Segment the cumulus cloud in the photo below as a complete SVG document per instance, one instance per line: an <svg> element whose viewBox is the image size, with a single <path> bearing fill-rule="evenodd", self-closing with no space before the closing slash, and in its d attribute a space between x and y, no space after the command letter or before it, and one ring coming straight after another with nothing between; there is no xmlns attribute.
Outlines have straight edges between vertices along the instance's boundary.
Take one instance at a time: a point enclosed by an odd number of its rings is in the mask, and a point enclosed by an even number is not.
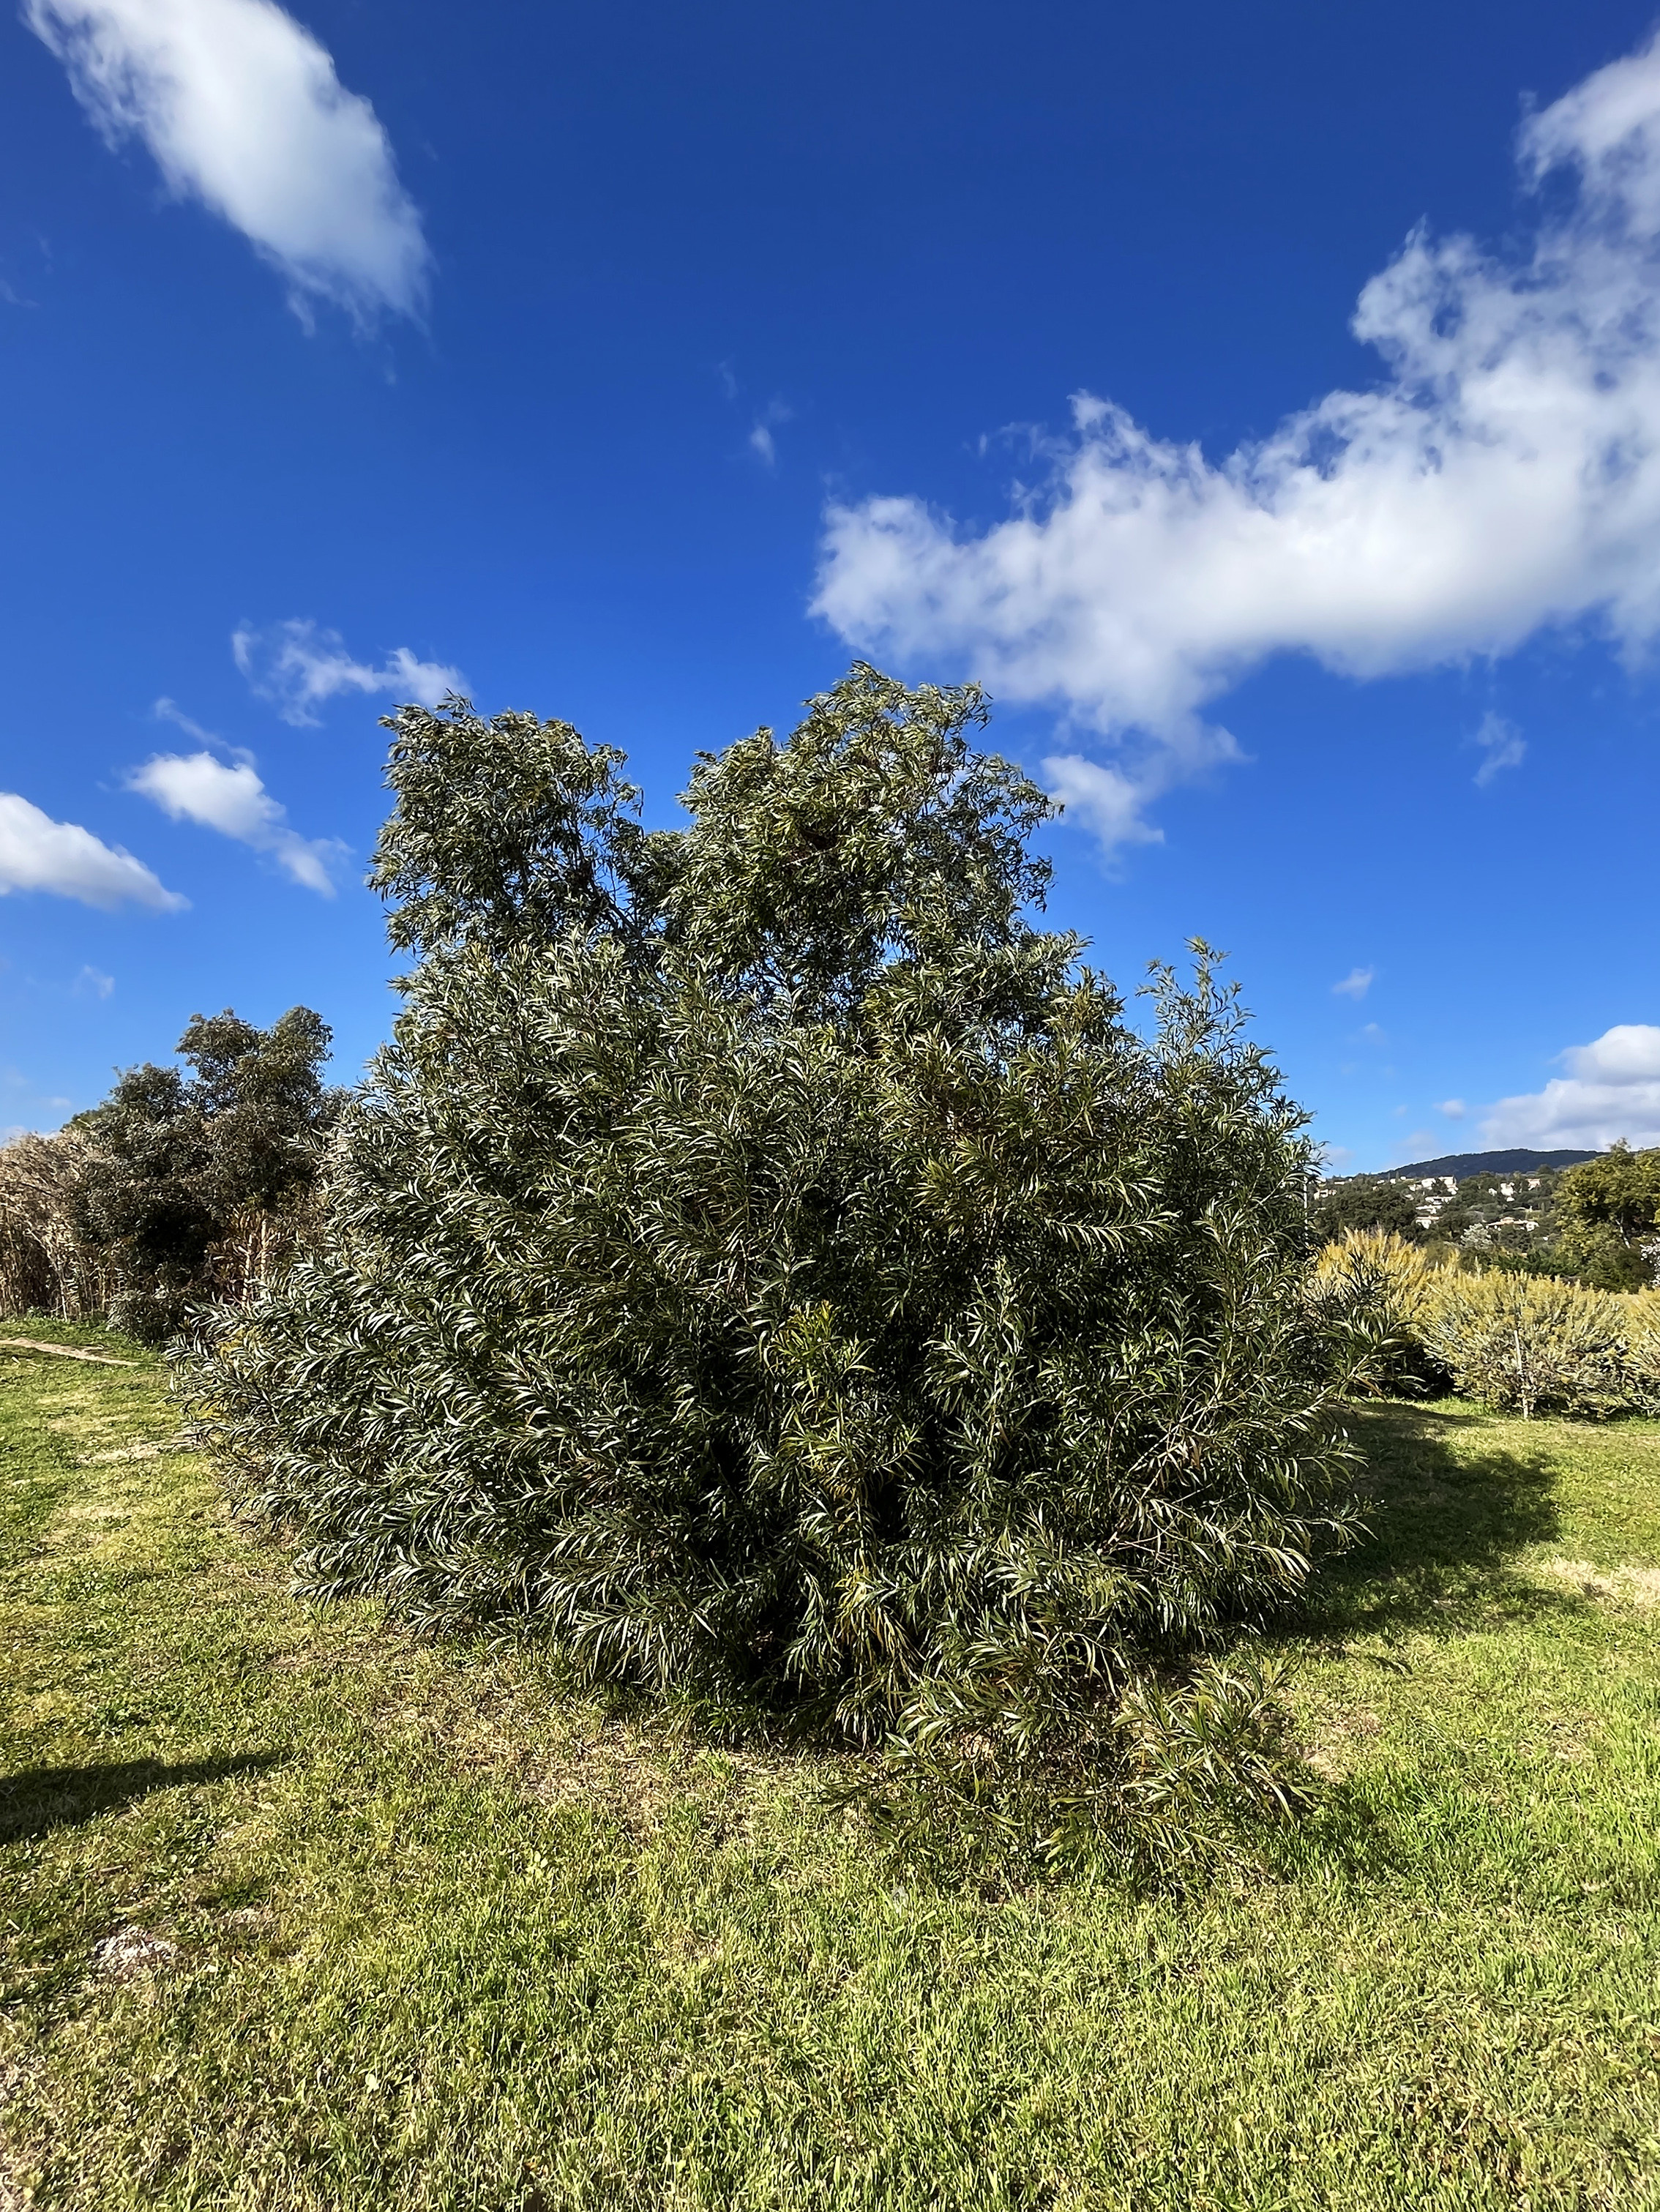
<svg viewBox="0 0 1660 2212"><path fill-rule="evenodd" d="M1106 398L1079 394L1069 434L1040 449L1045 475L1001 522L967 530L914 496L881 495L828 509L813 609L858 648L898 659L955 662L1012 702L1053 704L1106 744L1118 779L1093 819L1104 836L1134 837L1149 800L1233 750L1203 710L1269 655L1304 653L1331 671L1364 680L1512 650L1544 625L1593 624L1634 656L1660 634L1660 35L1528 121L1519 137L1523 182L1534 186L1555 172L1562 187L1525 257L1502 258L1466 237L1416 233L1361 294L1353 330L1382 356L1385 374L1371 390L1335 392L1214 463L1197 447L1158 439ZM1506 731L1481 774L1517 760Z"/></svg>
<svg viewBox="0 0 1660 2212"><path fill-rule="evenodd" d="M1332 986L1333 995L1347 996L1357 1001L1364 1000L1375 977L1375 969L1356 967L1343 979Z"/></svg>
<svg viewBox="0 0 1660 2212"><path fill-rule="evenodd" d="M321 629L313 620L292 619L262 630L246 626L233 633L232 647L236 664L256 693L273 703L283 719L295 726L314 726L319 722L318 707L338 694L382 695L435 708L447 693L465 691L465 678L453 665L420 660L406 646L395 648L380 667L353 659L338 633Z"/></svg>
<svg viewBox="0 0 1660 2212"><path fill-rule="evenodd" d="M245 756L228 764L206 750L190 755L161 754L140 765L127 775L128 787L154 800L172 819L192 821L270 855L295 882L325 897L335 895L331 865L346 851L337 840L305 840L288 824L285 808L267 793L252 760Z"/></svg>
<svg viewBox="0 0 1660 2212"><path fill-rule="evenodd" d="M1473 779L1478 787L1486 788L1503 770L1520 765L1526 754L1526 744L1514 726L1491 710L1484 717L1473 742L1483 750L1484 757Z"/></svg>
<svg viewBox="0 0 1660 2212"><path fill-rule="evenodd" d="M82 826L56 821L17 793L0 793L0 896L13 891L44 890L108 911L128 903L161 912L182 910L190 902L166 888L149 868L122 848L107 846Z"/></svg>
<svg viewBox="0 0 1660 2212"><path fill-rule="evenodd" d="M1456 1120L1463 1118L1468 1109L1465 1101L1455 1097L1438 1102L1436 1108L1437 1111L1446 1117Z"/></svg>
<svg viewBox="0 0 1660 2212"><path fill-rule="evenodd" d="M1630 1023L1612 1027L1592 1043L1571 1048L1560 1056L1566 1075L1549 1081L1540 1092L1500 1099L1483 1124L1482 1135L1490 1146L1603 1149L1623 1137L1637 1146L1660 1145L1660 1026Z"/></svg>
<svg viewBox="0 0 1660 2212"><path fill-rule="evenodd" d="M290 301L305 321L314 301L332 301L365 325L383 311L418 316L425 301L429 258L418 215L398 180L391 147L368 100L342 88L327 51L272 0L24 0L24 20L65 65L76 97L112 146L130 137L144 141L175 197L196 199L240 232L287 282Z"/></svg>

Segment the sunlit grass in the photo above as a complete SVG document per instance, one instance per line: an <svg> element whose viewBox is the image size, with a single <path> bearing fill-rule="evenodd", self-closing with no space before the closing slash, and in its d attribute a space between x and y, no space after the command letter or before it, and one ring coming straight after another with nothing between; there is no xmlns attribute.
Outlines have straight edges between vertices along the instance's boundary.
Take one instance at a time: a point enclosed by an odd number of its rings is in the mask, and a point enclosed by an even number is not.
<svg viewBox="0 0 1660 2212"><path fill-rule="evenodd" d="M1163 2208L1639 2208L1660 2204L1657 1839L1660 1826L1660 1425L1517 1425L1448 1408L1368 1414L1375 1542L1329 1571L1318 1613L1293 1638L1300 1735L1327 1785L1322 1810L1278 1859L1186 1900L1142 1899L1087 1881L992 1895L943 1890L880 1861L859 1826L821 1809L817 1761L718 1752L554 1693L533 1656L448 1652L390 1634L366 1605L312 1610L289 1595L283 1558L229 1528L209 1471L164 1445L175 1426L158 1375L0 1352L0 1638L7 1655L0 1802L1 2110L13 2185L46 2206L550 2212L552 2207Z"/></svg>

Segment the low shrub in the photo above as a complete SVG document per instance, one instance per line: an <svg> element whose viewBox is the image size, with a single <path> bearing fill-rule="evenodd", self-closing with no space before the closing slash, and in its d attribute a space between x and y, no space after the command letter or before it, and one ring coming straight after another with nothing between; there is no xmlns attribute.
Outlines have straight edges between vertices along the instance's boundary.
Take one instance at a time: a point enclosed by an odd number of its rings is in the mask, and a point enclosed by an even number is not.
<svg viewBox="0 0 1660 2212"><path fill-rule="evenodd" d="M1633 1293L1621 1301L1626 1315L1626 1346L1623 1363L1633 1402L1643 1413L1660 1417L1660 1288Z"/></svg>
<svg viewBox="0 0 1660 2212"><path fill-rule="evenodd" d="M1316 1257L1310 1279L1310 1307L1322 1325L1343 1346L1356 1395L1412 1395L1446 1385L1447 1375L1429 1353L1426 1332L1440 1272L1423 1249L1385 1229L1355 1230L1326 1246Z"/></svg>
<svg viewBox="0 0 1660 2212"><path fill-rule="evenodd" d="M1517 1412L1525 1419L1544 1410L1585 1418L1605 1418L1629 1408L1633 1396L1626 1370L1627 1314L1620 1298L1569 1282L1495 1272L1472 1274L1445 1269L1432 1285L1422 1333L1426 1352L1450 1374L1456 1389L1499 1410Z"/></svg>

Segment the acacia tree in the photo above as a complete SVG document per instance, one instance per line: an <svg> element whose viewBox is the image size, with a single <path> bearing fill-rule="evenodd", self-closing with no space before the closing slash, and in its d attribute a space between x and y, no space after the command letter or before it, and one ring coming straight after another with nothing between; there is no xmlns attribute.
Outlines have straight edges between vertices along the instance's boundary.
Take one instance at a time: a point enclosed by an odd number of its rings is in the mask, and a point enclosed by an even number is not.
<svg viewBox="0 0 1660 2212"><path fill-rule="evenodd" d="M987 712L977 690L906 689L860 664L781 744L765 729L694 767L684 829L644 834L617 756L526 715L481 720L462 700L392 718L394 806L375 860L396 942L418 953L395 1035L333 1140L317 1243L260 1307L206 1330L183 1376L200 1425L258 1515L298 1534L304 1589L381 1595L417 1624L527 1623L587 1675L805 1720L1026 1822L1041 1782L1049 1847L1068 1849L1134 1810L1139 1832L1175 1838L1207 1790L1284 1802L1262 1681L1226 1653L1298 1598L1318 1545L1342 1534L1333 1488L1347 1464L1324 1346L1302 1295L1304 1124L1201 949L1194 987L1155 973L1156 1033L1144 1038L1073 937L1036 926L1049 869L1029 843L1051 804L1016 768L974 747Z"/></svg>

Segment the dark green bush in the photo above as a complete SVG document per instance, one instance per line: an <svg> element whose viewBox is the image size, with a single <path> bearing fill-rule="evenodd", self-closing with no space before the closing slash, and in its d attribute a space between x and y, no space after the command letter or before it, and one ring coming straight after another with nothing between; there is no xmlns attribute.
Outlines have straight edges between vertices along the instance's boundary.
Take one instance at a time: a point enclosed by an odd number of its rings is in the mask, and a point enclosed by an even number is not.
<svg viewBox="0 0 1660 2212"><path fill-rule="evenodd" d="M684 830L642 836L613 756L588 752L564 726L407 708L398 716L380 879L404 902L393 930L421 953L394 1038L333 1140L319 1239L276 1295L207 1330L183 1374L198 1421L258 1514L297 1537L308 1591L379 1594L419 1625L531 1625L587 1675L800 1720L1006 1804L1070 1774L1076 1802L1180 1828L1206 1794L1285 1801L1261 1676L1229 1650L1298 1600L1317 1547L1342 1533L1334 1491L1347 1466L1323 1343L1303 1297L1302 1122L1201 954L1192 988L1157 974L1155 1033L1142 1037L1073 940L1030 923L1047 874L1027 845L1049 803L1016 769L971 749L978 694L903 688L858 667L781 746L766 731L696 766ZM1148 1766L1155 1739L1171 1753L1164 1785ZM465 799L445 807L447 757Z"/></svg>

